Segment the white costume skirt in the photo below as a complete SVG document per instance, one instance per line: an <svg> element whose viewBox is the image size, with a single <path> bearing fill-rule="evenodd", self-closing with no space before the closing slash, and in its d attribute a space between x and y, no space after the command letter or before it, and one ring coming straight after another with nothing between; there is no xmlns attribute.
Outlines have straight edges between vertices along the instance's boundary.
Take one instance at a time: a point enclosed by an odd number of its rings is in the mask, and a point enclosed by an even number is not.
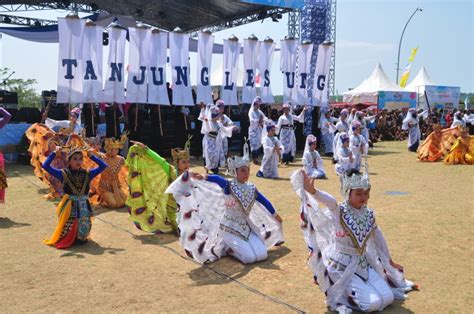
<svg viewBox="0 0 474 314"><path fill-rule="evenodd" d="M267 259L267 249L264 242L252 231L249 236L249 237L246 241L240 237L230 233L226 232L223 235L223 239L226 246L232 250L227 253L245 264L250 264Z"/></svg>

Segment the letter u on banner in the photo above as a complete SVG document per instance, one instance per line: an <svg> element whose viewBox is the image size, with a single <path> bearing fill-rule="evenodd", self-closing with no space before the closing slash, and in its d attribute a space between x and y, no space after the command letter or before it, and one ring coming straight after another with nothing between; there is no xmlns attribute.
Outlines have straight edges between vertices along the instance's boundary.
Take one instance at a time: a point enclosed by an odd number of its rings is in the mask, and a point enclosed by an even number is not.
<svg viewBox="0 0 474 314"><path fill-rule="evenodd" d="M240 53L240 49L241 45L238 41L226 40L225 38L223 49L223 80L221 90L221 98L226 105L238 105L237 92L237 83L238 61Z"/></svg>
<svg viewBox="0 0 474 314"><path fill-rule="evenodd" d="M251 104L253 100L257 95L256 83L255 80L256 72L256 68L258 63L259 51L260 42L256 39L245 39L244 41L243 50L244 66L242 94L242 102L244 103Z"/></svg>
<svg viewBox="0 0 474 314"><path fill-rule="evenodd" d="M156 30L152 30L151 38L149 48L149 61L150 67L148 71L148 104L170 105L166 84L167 81L166 76L167 52L168 42L168 33Z"/></svg>
<svg viewBox="0 0 474 314"><path fill-rule="evenodd" d="M201 32L198 35L197 68L197 72L196 74L197 78L196 83L197 81L197 101L198 103L202 102L208 104L213 102L212 97L212 89L210 81L210 74L212 62L212 53L214 41L214 37L213 35Z"/></svg>
<svg viewBox="0 0 474 314"><path fill-rule="evenodd" d="M300 44L298 48L298 69L296 86L297 92L298 104L303 106L309 104L308 97L308 81L310 72L311 60L313 49L313 44Z"/></svg>
<svg viewBox="0 0 474 314"><path fill-rule="evenodd" d="M330 64L332 54L334 50L334 45L328 45L320 44L318 48L318 53L315 71L313 81L313 106L326 107L328 106L328 89L327 78L329 74Z"/></svg>
<svg viewBox="0 0 474 314"><path fill-rule="evenodd" d="M280 69L283 75L283 95L284 101L291 101L297 103L298 101L297 95L296 68L296 63L298 42L293 39L286 39L281 41L281 50Z"/></svg>
<svg viewBox="0 0 474 314"><path fill-rule="evenodd" d="M109 30L109 51L107 67L107 74L105 78L104 97L104 102L113 103L118 103L122 104L125 103L124 64L125 45L126 35L126 30L116 27L111 27Z"/></svg>
<svg viewBox="0 0 474 314"><path fill-rule="evenodd" d="M83 73L83 84L82 103L94 103L103 101L103 92L102 88L103 80L103 27L92 25L85 24L81 47L82 51Z"/></svg>
<svg viewBox="0 0 474 314"><path fill-rule="evenodd" d="M57 103L82 103L83 81L83 72L81 56L81 44L85 21L84 20L73 18L58 18L59 46L58 75L58 88Z"/></svg>
<svg viewBox="0 0 474 314"><path fill-rule="evenodd" d="M173 32L169 32L169 38L170 50L171 68L173 83L172 89L173 99L173 105L186 106L192 106L194 105L191 88L189 62L189 36L181 33Z"/></svg>
<svg viewBox="0 0 474 314"><path fill-rule="evenodd" d="M129 30L129 60L127 84L126 101L130 103L147 103L147 72L149 69L149 49L151 34L151 29L145 28L131 27Z"/></svg>
<svg viewBox="0 0 474 314"><path fill-rule="evenodd" d="M270 71L271 69L273 59L273 55L275 47L275 43L271 42L267 42L263 41L265 42L261 42L259 52L259 73L261 77L261 81L260 85L261 91L261 97L263 102L271 104L275 102L271 87Z"/></svg>

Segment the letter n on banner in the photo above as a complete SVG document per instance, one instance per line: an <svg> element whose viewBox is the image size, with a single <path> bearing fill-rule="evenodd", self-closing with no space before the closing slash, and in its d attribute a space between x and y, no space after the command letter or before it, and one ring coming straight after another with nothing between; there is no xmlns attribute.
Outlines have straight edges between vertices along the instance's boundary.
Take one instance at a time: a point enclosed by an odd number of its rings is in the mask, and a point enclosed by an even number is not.
<svg viewBox="0 0 474 314"><path fill-rule="evenodd" d="M212 55L214 40L214 35L202 32L198 34L197 68L197 81L197 101L198 103L202 102L206 104L212 103L212 89L210 81L210 71L212 63Z"/></svg>
<svg viewBox="0 0 474 314"><path fill-rule="evenodd" d="M109 30L109 52L107 64L107 74L105 78L104 97L104 102L111 103L117 103L121 104L125 103L124 62L126 34L126 30L116 27L111 27Z"/></svg>
<svg viewBox="0 0 474 314"><path fill-rule="evenodd" d="M58 88L57 103L82 103L83 81L83 70L81 56L81 45L85 22L78 18L58 18L59 46L58 75Z"/></svg>
<svg viewBox="0 0 474 314"><path fill-rule="evenodd" d="M309 104L308 89L308 81L310 72L312 52L313 52L313 44L309 43L300 44L298 48L298 69L297 92L298 104L303 106Z"/></svg>
<svg viewBox="0 0 474 314"><path fill-rule="evenodd" d="M281 40L281 50L280 69L283 75L283 99L286 103L286 101L298 102L297 94L296 75L296 69L297 51L298 43L295 39L291 39L287 39Z"/></svg>
<svg viewBox="0 0 474 314"><path fill-rule="evenodd" d="M169 34L170 54L171 68L173 84L172 89L173 99L173 105L184 106L194 106L192 95L191 84L189 74L190 74L189 63L189 36L179 32L170 32Z"/></svg>
<svg viewBox="0 0 474 314"><path fill-rule="evenodd" d="M152 32L150 44L149 48L150 66L148 73L148 104L166 105L170 105L166 84L167 81L166 76L167 52L168 42L168 33L159 31L154 29Z"/></svg>
<svg viewBox="0 0 474 314"><path fill-rule="evenodd" d="M316 66L313 81L313 105L321 107L327 107L329 98L328 91L327 76L328 78L329 73L331 58L334 50L334 46L326 44L320 44L318 48L318 52Z"/></svg>

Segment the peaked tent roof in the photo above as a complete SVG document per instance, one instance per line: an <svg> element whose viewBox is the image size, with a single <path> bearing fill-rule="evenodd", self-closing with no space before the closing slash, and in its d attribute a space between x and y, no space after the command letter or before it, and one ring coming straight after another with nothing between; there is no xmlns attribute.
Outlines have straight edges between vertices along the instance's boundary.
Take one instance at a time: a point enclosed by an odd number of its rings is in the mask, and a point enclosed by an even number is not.
<svg viewBox="0 0 474 314"><path fill-rule="evenodd" d="M391 81L386 74L383 69L380 63L377 64L370 76L365 80L358 86L352 90L343 94L346 95L359 95L366 94L364 95L372 94L376 94L380 91L393 91L406 92L406 90Z"/></svg>
<svg viewBox="0 0 474 314"><path fill-rule="evenodd" d="M423 66L420 70L416 76L406 87L407 91L416 91L417 86L435 85L439 85L432 81L426 70L427 69Z"/></svg>

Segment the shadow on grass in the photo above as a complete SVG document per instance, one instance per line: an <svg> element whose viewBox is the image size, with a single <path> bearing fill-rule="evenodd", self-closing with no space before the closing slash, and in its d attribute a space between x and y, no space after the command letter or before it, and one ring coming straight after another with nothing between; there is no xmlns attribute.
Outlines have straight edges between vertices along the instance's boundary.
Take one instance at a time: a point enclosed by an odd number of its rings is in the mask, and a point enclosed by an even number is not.
<svg viewBox="0 0 474 314"><path fill-rule="evenodd" d="M371 156L385 155L396 154L400 154L400 152L394 151L387 151L373 150L369 150L369 151L368 155Z"/></svg>
<svg viewBox="0 0 474 314"><path fill-rule="evenodd" d="M6 217L0 217L0 229L14 228L30 226L32 225L28 223L22 223L16 222Z"/></svg>
<svg viewBox="0 0 474 314"><path fill-rule="evenodd" d="M106 248L102 247L97 243L90 240L86 243L81 245L75 245L63 251L67 251L59 257L67 257L86 258L85 254L86 255L95 255L93 256L100 255L109 254L114 255L119 252L125 251L125 249L119 248L109 248L111 247Z"/></svg>
<svg viewBox="0 0 474 314"><path fill-rule="evenodd" d="M141 244L156 245L164 245L172 243L178 241L178 237L176 234L170 233L163 233L159 234L153 234L135 235L133 239L140 240Z"/></svg>
<svg viewBox="0 0 474 314"><path fill-rule="evenodd" d="M249 265L243 264L239 261L231 257L224 257L213 263L204 265L198 268L193 270L188 274L191 280L193 280L196 286L216 285L227 284L233 281L232 279L236 280L245 276L255 268L271 269L276 270L280 270L279 266L274 264L275 261L287 255L292 251L288 247L283 246L271 250L268 252L268 256L266 260Z"/></svg>
<svg viewBox="0 0 474 314"><path fill-rule="evenodd" d="M107 208L99 206L93 206L93 210L94 216L98 216L105 213L112 212L123 213L127 213L128 215L128 211L127 207L115 208Z"/></svg>

